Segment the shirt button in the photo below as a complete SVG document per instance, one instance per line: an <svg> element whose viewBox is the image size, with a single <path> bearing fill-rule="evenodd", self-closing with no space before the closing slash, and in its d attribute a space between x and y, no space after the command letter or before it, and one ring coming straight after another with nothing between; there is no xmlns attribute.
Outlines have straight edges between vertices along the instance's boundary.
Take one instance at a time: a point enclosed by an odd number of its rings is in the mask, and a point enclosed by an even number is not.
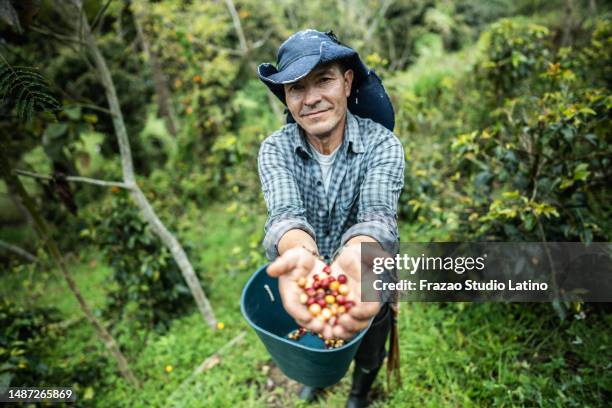
<svg viewBox="0 0 612 408"><path fill-rule="evenodd" d="M322 182L321 181L317 181L317 185L320 186L322 185Z"/></svg>
<svg viewBox="0 0 612 408"><path fill-rule="evenodd" d="M323 210L319 210L318 213L319 217L324 217L326 214L327 213Z"/></svg>
<svg viewBox="0 0 612 408"><path fill-rule="evenodd" d="M330 235L330 231L331 230L327 229L326 228L325 233L328 237Z"/></svg>

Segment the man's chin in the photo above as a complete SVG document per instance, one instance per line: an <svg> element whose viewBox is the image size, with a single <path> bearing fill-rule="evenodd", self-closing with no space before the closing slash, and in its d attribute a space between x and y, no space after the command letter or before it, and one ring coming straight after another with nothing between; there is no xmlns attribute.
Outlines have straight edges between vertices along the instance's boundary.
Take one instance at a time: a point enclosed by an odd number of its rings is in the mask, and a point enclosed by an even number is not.
<svg viewBox="0 0 612 408"><path fill-rule="evenodd" d="M329 121L323 121L312 125L306 126L302 126L306 133L317 138L322 139L329 137L331 132L334 128L334 127Z"/></svg>

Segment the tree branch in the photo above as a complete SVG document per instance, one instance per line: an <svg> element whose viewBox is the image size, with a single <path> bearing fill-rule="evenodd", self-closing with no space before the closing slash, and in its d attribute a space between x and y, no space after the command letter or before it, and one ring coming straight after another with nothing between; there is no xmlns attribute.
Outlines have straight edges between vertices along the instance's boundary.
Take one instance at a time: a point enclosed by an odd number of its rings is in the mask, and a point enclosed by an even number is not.
<svg viewBox="0 0 612 408"><path fill-rule="evenodd" d="M234 4L232 0L224 0L227 7L230 13L234 27L238 36L239 41L241 50L246 54L248 52L248 48L246 40L241 24L239 16L237 12Z"/></svg>
<svg viewBox="0 0 612 408"><path fill-rule="evenodd" d="M74 176L67 176L64 178L68 181L76 182L80 182L97 185L111 187L118 187L130 190L134 188L126 183L113 181L108 181L84 177ZM50 175L45 175L37 173L19 169L15 169L14 172L19 175L24 176L40 179L50 180L54 180L56 178Z"/></svg>
<svg viewBox="0 0 612 408"><path fill-rule="evenodd" d="M143 218L168 249L182 273L204 320L212 330L216 329L216 319L212 307L190 262L184 249L180 243L159 218L143 193L136 183L131 151L128 135L113 79L105 59L97 44L86 17L82 10L82 0L72 0L78 11L78 22L72 22L78 29L79 34L88 44L88 53L92 58L95 64L95 70L103 86L112 117L115 133L119 147L124 183L131 188L131 195ZM56 0L57 5L60 1Z"/></svg>
<svg viewBox="0 0 612 408"><path fill-rule="evenodd" d="M31 262L37 262L37 258L34 255L18 246L0 240L0 248L3 248L16 254L26 259Z"/></svg>

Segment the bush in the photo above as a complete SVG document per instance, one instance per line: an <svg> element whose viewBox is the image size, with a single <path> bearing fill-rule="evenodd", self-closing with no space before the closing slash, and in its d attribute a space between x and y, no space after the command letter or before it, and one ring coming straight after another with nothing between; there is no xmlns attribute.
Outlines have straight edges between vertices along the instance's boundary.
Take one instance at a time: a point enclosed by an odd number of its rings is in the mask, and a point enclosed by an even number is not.
<svg viewBox="0 0 612 408"><path fill-rule="evenodd" d="M102 253L106 263L114 270L109 282L109 302L105 313L111 318L124 318L129 321L134 321L142 327L156 326L161 329L166 328L171 318L185 311L192 299L181 272L167 249L151 231L149 226L139 216L138 210L132 206L125 194L117 189L113 195L109 204L104 207L91 228L85 232Z"/></svg>
<svg viewBox="0 0 612 408"><path fill-rule="evenodd" d="M576 241L609 240L611 231L610 192L605 180L610 180L610 159L612 155L610 135L612 98L610 94L604 61L610 61L610 21L598 21L587 46L577 49L556 49L545 28L503 19L484 34L482 55L471 72L459 77L442 74L437 85L428 86L425 97L416 91L407 100L418 105L400 111L415 112L407 117L417 135L408 140L410 170L406 175L405 191L400 200L400 209L404 219L413 220L422 228L437 229L437 239L459 240L539 241L543 240ZM428 138L427 143L417 142L415 138ZM411 95L405 90L400 95Z"/></svg>
<svg viewBox="0 0 612 408"><path fill-rule="evenodd" d="M49 325L60 321L59 311L55 308L29 307L27 309L8 300L0 300L0 307L0 351L0 386L30 386L40 384L50 376L51 368L44 363L42 347L54 338L54 332L49 329Z"/></svg>

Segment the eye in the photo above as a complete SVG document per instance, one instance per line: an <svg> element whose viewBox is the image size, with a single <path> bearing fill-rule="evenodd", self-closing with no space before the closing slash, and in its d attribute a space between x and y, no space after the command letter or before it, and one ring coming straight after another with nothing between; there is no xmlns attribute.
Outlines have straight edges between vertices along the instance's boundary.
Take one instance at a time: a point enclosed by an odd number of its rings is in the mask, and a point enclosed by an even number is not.
<svg viewBox="0 0 612 408"><path fill-rule="evenodd" d="M328 77L322 77L320 80L320 82L327 82L332 80L334 78Z"/></svg>

